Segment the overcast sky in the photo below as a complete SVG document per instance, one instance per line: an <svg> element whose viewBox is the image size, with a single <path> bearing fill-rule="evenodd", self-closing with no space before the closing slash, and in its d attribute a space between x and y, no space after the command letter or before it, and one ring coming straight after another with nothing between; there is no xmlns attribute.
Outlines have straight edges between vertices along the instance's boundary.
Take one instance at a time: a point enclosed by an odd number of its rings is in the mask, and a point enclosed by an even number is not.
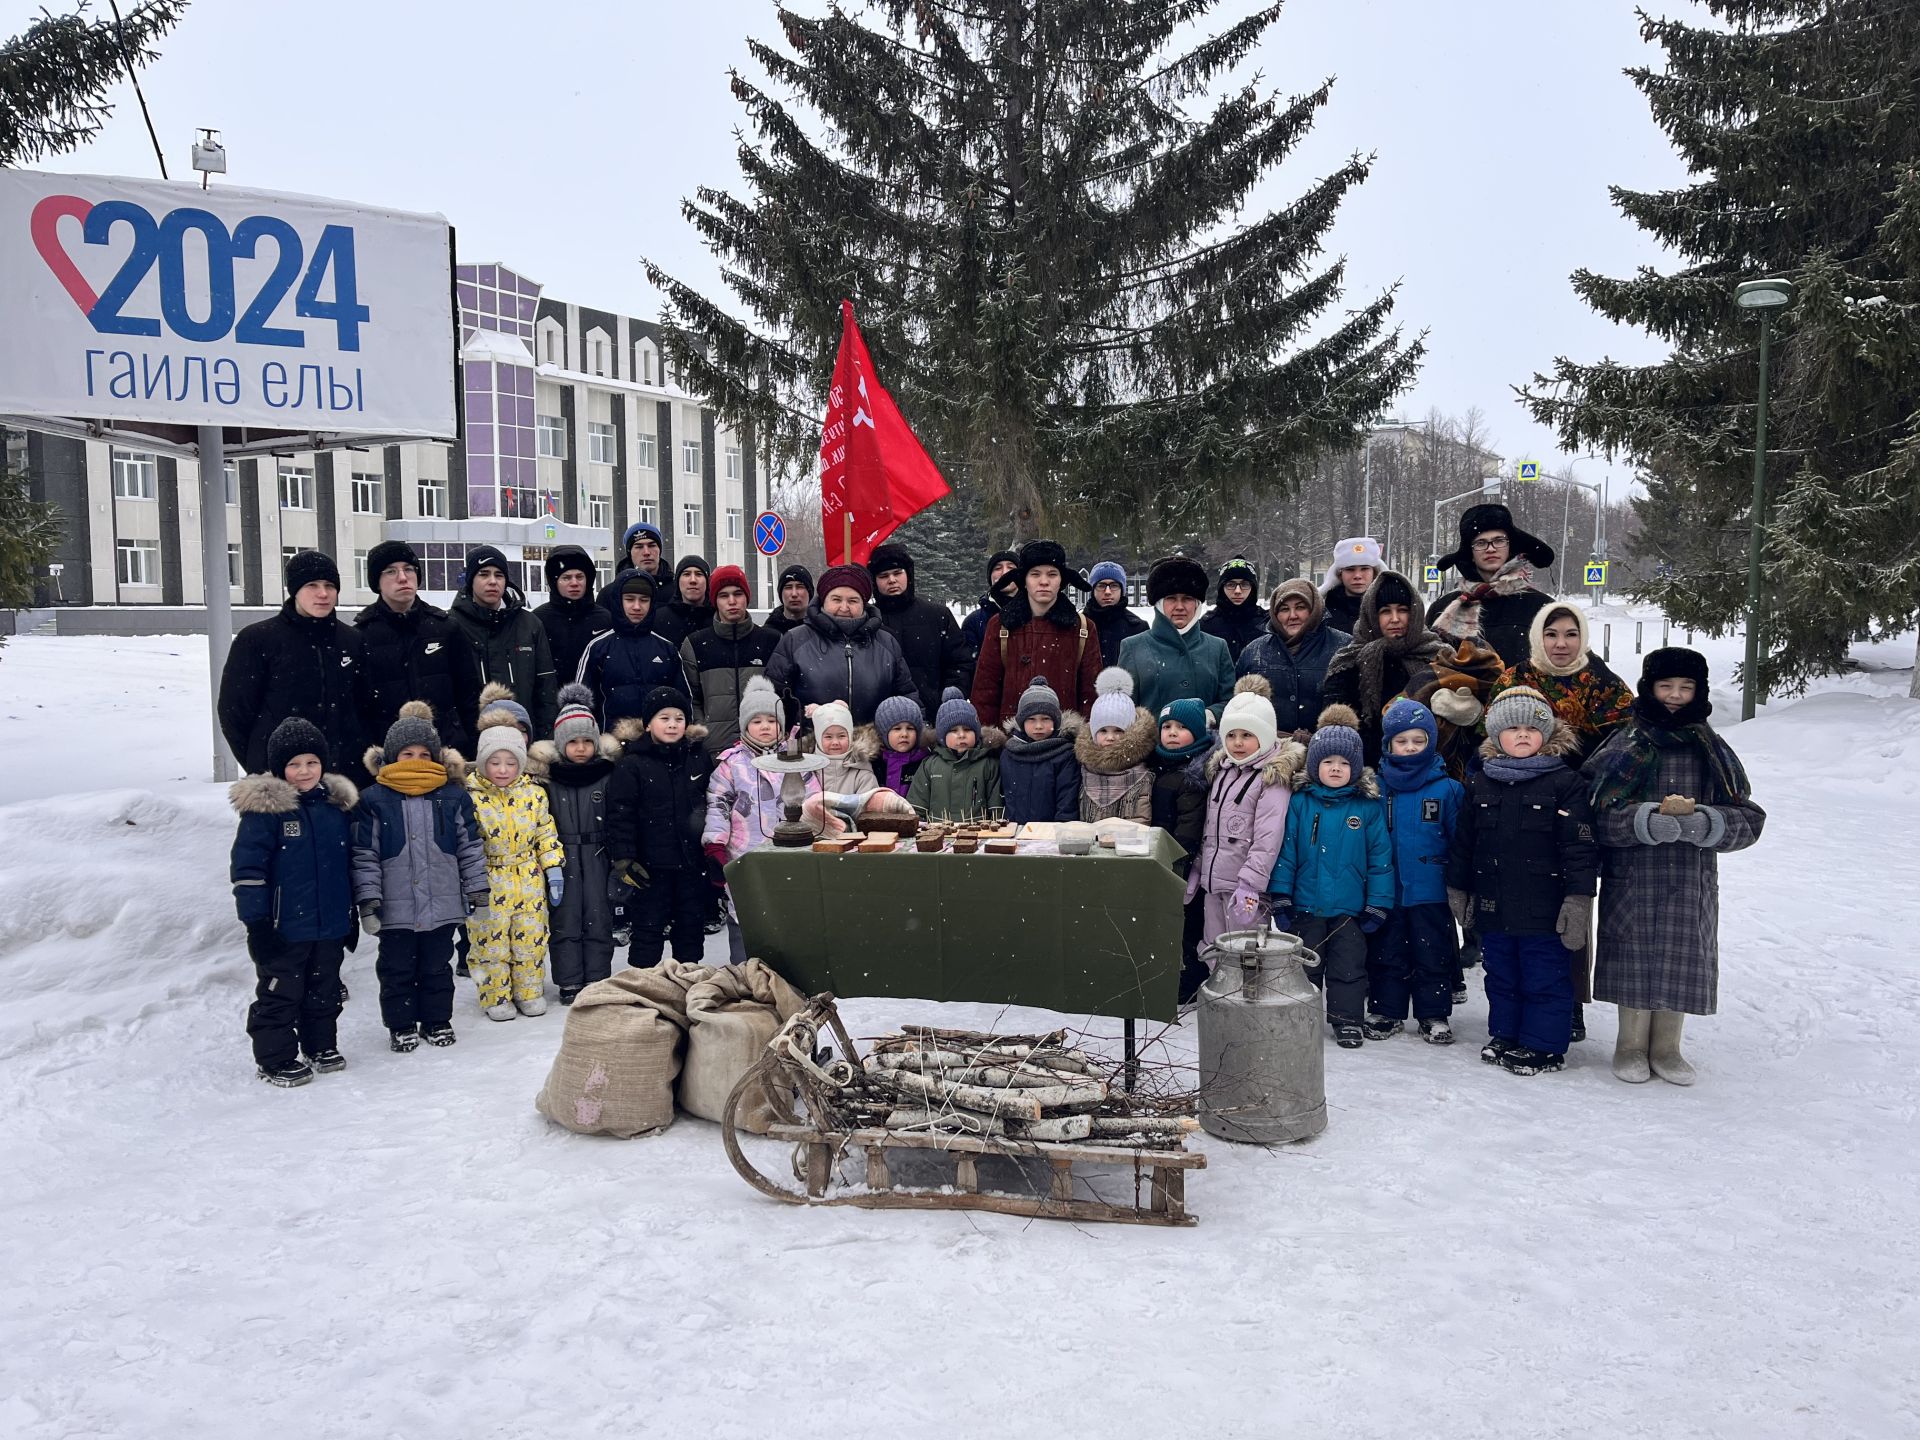
<svg viewBox="0 0 1920 1440"><path fill-rule="evenodd" d="M771 0L549 0L534 6L497 0L327 0L323 3L197 0L142 81L174 176L186 175L194 126L220 127L231 158L228 182L443 212L458 228L461 259L506 261L562 298L651 317L659 305L638 264L643 254L714 292L717 268L678 213L678 199L702 184L737 187L733 132L742 115L726 86L728 68L748 65L745 35L776 36ZM1261 208L1287 203L1353 151L1377 153L1374 175L1343 207L1330 248L1349 257L1349 303L1401 282L1397 314L1409 333L1429 330L1429 357L1402 415L1481 407L1503 452L1554 459L1554 440L1513 402L1510 389L1560 355L1657 359L1655 343L1597 318L1574 298L1566 277L1582 264L1612 274L1670 261L1608 204L1607 184L1663 189L1686 177L1622 69L1659 60L1638 38L1633 0L1462 0L1292 0L1246 71L1291 94L1338 77L1311 138L1255 195ZM156 162L136 108L124 103L98 142L49 168L153 177ZM0 32L18 32L38 6L0 0ZM1657 13L1691 12L1686 0L1643 0ZM1242 15L1254 0L1222 0L1222 17ZM1596 460L1578 469L1590 481L1607 466Z"/></svg>

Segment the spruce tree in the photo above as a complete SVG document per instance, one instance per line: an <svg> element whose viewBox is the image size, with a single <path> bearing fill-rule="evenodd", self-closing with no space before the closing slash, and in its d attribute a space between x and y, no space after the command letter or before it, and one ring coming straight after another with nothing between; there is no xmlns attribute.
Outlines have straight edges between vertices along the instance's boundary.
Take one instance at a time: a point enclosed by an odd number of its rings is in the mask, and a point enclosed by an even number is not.
<svg viewBox="0 0 1920 1440"><path fill-rule="evenodd" d="M1681 269L1617 280L1577 271L1573 286L1598 312L1668 340L1673 352L1661 365L1579 364L1565 359L1521 392L1536 417L1554 426L1568 448L1623 450L1646 470L1637 553L1672 566L1671 576L1645 587L1683 625L1719 634L1743 624L1757 392L1758 321L1733 303L1736 283L1765 275L1791 278L1797 293L1773 322L1763 573L1767 597L1760 678L1765 688L1801 687L1810 676L1843 667L1852 641L1911 623L1920 586L1920 5L1893 0L1706 0L1718 27L1643 18L1642 34L1665 50L1666 68L1629 71L1696 179L1666 192L1610 191L1619 209L1684 259Z"/></svg>
<svg viewBox="0 0 1920 1440"><path fill-rule="evenodd" d="M0 45L0 166L19 166L72 150L96 135L112 111L102 97L133 68L156 58L154 43L177 23L185 8L185 0L140 0L127 6L120 19L89 15L85 3L64 16L45 13L24 31Z"/></svg>
<svg viewBox="0 0 1920 1440"><path fill-rule="evenodd" d="M1203 35L1209 0L860 0L814 19L777 6L784 44L749 42L772 87L731 77L752 130L740 145L741 191L702 188L682 209L722 263L724 278L749 321L649 264L648 275L666 293L682 379L734 421L753 420L794 470L812 466L845 295L853 299L880 374L955 488L994 536L1189 530L1246 487L1286 487L1320 450L1347 445L1412 380L1423 346L1392 328L1390 290L1340 313L1345 262L1320 253L1342 198L1368 175L1369 159L1355 155L1279 210L1246 215L1248 195L1305 136L1333 83L1290 98L1229 78L1278 17L1278 3Z"/></svg>

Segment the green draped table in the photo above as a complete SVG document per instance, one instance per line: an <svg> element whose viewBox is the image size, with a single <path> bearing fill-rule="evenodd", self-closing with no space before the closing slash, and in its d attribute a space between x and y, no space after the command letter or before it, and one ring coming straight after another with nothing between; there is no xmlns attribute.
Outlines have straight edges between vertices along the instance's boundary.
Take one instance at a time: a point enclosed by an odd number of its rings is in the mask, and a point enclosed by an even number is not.
<svg viewBox="0 0 1920 1440"><path fill-rule="evenodd" d="M1173 1021L1177 1014L1185 882L1174 868L1185 852L1166 832L1154 828L1146 855L1121 855L1099 849L1087 856L919 853L906 849L890 855L828 854L761 847L739 857L725 869L748 954L765 961L803 992L1020 1005L1125 1018L1130 1037L1134 1018Z"/></svg>

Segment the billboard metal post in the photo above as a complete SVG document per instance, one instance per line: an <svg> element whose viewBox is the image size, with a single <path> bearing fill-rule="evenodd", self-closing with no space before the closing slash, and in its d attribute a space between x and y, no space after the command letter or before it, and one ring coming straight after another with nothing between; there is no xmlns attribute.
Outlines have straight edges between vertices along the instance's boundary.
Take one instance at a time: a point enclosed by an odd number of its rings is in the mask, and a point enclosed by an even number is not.
<svg viewBox="0 0 1920 1440"><path fill-rule="evenodd" d="M237 779L237 766L226 745L219 721L217 699L232 635L226 504L224 489L224 451L222 427L202 426L197 429L201 514L202 572L206 611L213 754L213 774L215 781L226 782Z"/></svg>

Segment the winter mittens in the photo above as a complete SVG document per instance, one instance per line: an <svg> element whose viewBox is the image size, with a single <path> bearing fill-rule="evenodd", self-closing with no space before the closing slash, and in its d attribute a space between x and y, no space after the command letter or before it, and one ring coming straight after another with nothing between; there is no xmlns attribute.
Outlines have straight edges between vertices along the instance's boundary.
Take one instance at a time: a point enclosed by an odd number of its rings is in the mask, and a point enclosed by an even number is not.
<svg viewBox="0 0 1920 1440"><path fill-rule="evenodd" d="M368 901L359 905L359 912L361 927L366 934L376 936L381 932L381 907L378 902Z"/></svg>
<svg viewBox="0 0 1920 1440"><path fill-rule="evenodd" d="M1594 900L1592 896L1568 895L1564 899L1558 915L1555 927L1564 947L1572 952L1585 949L1589 938Z"/></svg>
<svg viewBox="0 0 1920 1440"><path fill-rule="evenodd" d="M551 867L543 872L546 883L550 907L557 907L562 903L565 887L564 870L559 867Z"/></svg>
<svg viewBox="0 0 1920 1440"><path fill-rule="evenodd" d="M1637 808L1634 821L1636 837L1649 846L1674 843L1681 839L1682 828L1680 819L1664 812L1652 802L1645 802Z"/></svg>

